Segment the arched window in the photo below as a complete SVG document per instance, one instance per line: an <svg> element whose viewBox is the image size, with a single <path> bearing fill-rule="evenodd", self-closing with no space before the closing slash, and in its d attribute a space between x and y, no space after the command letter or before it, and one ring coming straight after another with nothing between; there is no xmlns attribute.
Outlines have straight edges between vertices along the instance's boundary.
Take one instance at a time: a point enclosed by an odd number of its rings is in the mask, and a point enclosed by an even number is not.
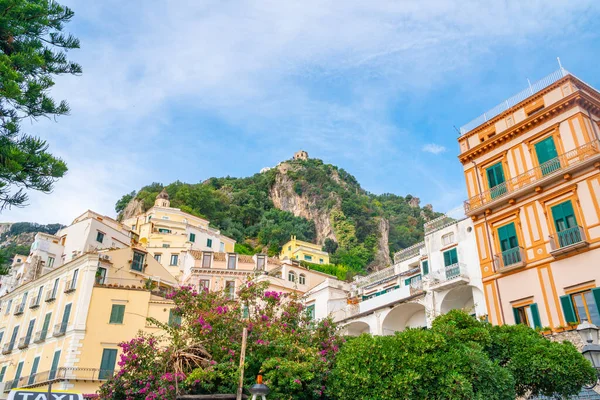
<svg viewBox="0 0 600 400"><path fill-rule="evenodd" d="M306 278L304 274L300 274L299 277L299 284L304 285L306 284Z"/></svg>
<svg viewBox="0 0 600 400"><path fill-rule="evenodd" d="M288 274L288 280L291 282L296 282L296 275L293 271L289 271Z"/></svg>

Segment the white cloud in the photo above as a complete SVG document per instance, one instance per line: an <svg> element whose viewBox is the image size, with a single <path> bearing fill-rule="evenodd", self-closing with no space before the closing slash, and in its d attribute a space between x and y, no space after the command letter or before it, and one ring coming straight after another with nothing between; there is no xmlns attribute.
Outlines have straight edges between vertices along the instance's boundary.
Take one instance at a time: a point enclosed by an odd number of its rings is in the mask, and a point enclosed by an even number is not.
<svg viewBox="0 0 600 400"><path fill-rule="evenodd" d="M428 143L430 144L426 144L422 147L422 151L430 153L437 155L446 151L447 150L444 146L432 143Z"/></svg>
<svg viewBox="0 0 600 400"><path fill-rule="evenodd" d="M253 150L269 153L309 146L319 150L324 158L332 155L367 165L395 150L399 157L417 147L438 155L444 147L433 144L426 145L394 124L389 115L396 98L426 92L470 68L477 68L477 61L502 43L517 46L537 38L563 35L563 27L571 29L590 16L600 3L589 0L568 3L560 0L541 1L467 2L457 0L417 1L308 0L300 2L258 0L183 2L175 7L171 1L63 0L75 10L74 23L66 27L82 39L82 49L69 55L83 65L82 77L61 77L51 93L58 99L66 98L72 106L72 116L60 118L58 123L41 122L29 130L49 140L51 148L67 160L70 170L51 196L32 194L30 207L3 212L0 219L47 221L60 218L61 223L91 207L108 213L119 196L152 181L170 182L181 177L180 167L186 158L200 159L201 167L217 162L224 175L231 162L226 156L217 160L204 158L203 137L191 127L186 136L172 128L177 110L192 110L222 121L238 134L209 149L215 153L229 151L231 141L254 144ZM392 142L400 136L405 147L392 149Z"/></svg>

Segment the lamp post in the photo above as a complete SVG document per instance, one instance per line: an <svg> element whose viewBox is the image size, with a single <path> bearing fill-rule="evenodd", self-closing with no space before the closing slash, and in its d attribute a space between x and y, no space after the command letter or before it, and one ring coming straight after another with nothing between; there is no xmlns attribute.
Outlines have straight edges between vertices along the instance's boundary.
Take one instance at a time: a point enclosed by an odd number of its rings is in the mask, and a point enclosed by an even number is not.
<svg viewBox="0 0 600 400"><path fill-rule="evenodd" d="M262 383L262 375L258 375L257 378L257 383L250 388L249 391L252 395L252 399L250 400L257 400L259 395L261 400L266 400L266 395L270 394L270 389L266 385Z"/></svg>
<svg viewBox="0 0 600 400"><path fill-rule="evenodd" d="M600 328L584 319L581 324L576 328L584 344L582 351L582 354L587 360L591 362L592 366L596 369L597 373L600 372L600 346L598 343L599 338L598 335ZM598 379L591 385L583 386L587 389L590 389L594 387L598 384Z"/></svg>

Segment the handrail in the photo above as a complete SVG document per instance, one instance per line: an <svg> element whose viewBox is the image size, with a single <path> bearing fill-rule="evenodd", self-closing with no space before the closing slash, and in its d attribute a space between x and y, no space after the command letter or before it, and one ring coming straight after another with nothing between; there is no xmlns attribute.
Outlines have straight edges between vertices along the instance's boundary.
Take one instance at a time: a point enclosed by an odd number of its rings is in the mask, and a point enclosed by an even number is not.
<svg viewBox="0 0 600 400"><path fill-rule="evenodd" d="M494 260L497 270L501 272L506 269L514 269L520 265L524 265L525 259L525 255L523 247L517 246L517 247L506 250L494 256Z"/></svg>
<svg viewBox="0 0 600 400"><path fill-rule="evenodd" d="M557 232L555 235L550 235L550 241L551 251L557 250L574 245L585 242L587 241L584 229L580 225Z"/></svg>
<svg viewBox="0 0 600 400"><path fill-rule="evenodd" d="M365 286L373 282L393 276L395 272L395 266L391 266L386 268L358 279L355 282L358 288Z"/></svg>
<svg viewBox="0 0 600 400"><path fill-rule="evenodd" d="M537 182L541 180L558 174L565 169L581 164L589 157L600 153L600 142L596 139L581 146L560 155L555 158L537 166L498 185L488 190L474 196L465 202L465 212L467 213L483 206L497 199L504 197L517 190L532 186Z"/></svg>
<svg viewBox="0 0 600 400"><path fill-rule="evenodd" d="M425 242L419 242L407 248L403 249L399 251L394 254L394 263L399 263L415 256L419 254L420 250L425 247Z"/></svg>
<svg viewBox="0 0 600 400"><path fill-rule="evenodd" d="M513 107L534 94L548 87L569 74L563 67L538 81L530 85L531 86L506 100L467 123L460 128L460 137L461 137L472 130Z"/></svg>

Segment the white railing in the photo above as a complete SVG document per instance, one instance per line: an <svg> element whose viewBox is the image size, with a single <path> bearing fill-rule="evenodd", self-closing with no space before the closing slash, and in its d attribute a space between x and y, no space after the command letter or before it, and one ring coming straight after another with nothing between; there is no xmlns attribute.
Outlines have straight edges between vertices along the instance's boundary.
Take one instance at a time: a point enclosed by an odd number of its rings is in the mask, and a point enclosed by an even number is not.
<svg viewBox="0 0 600 400"><path fill-rule="evenodd" d="M446 282L451 281L457 278L468 278L466 264L459 262L454 264L449 265L440 270L434 271L427 276L429 283L433 285L440 284Z"/></svg>
<svg viewBox="0 0 600 400"><path fill-rule="evenodd" d="M371 284L371 283L391 277L395 274L395 268L396 267L392 266L376 272L360 278L356 279L355 283L358 288Z"/></svg>
<svg viewBox="0 0 600 400"><path fill-rule="evenodd" d="M420 242L416 244L405 249L399 251L394 254L394 261L395 263L399 263L420 254L420 250L425 247L425 243L424 242Z"/></svg>
<svg viewBox="0 0 600 400"><path fill-rule="evenodd" d="M460 137L477 127L495 117L536 93L551 85L570 73L563 68L561 68L531 85L526 89L506 100L464 125L460 129Z"/></svg>

